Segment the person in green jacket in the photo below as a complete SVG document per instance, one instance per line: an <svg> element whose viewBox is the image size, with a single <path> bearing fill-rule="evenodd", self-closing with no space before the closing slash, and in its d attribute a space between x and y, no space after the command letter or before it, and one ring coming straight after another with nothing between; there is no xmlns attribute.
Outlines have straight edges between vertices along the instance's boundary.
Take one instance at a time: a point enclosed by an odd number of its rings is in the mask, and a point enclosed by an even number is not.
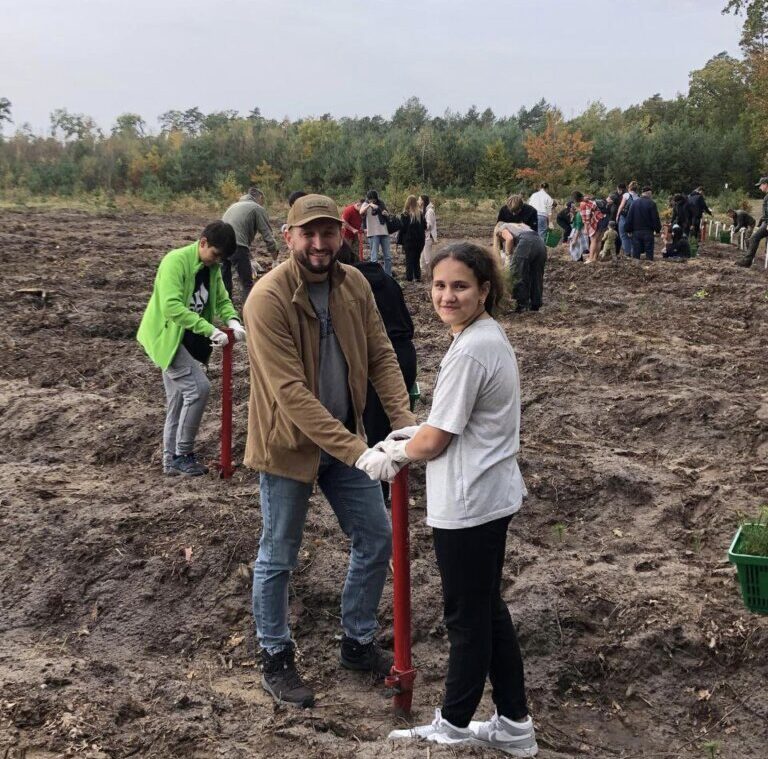
<svg viewBox="0 0 768 759"><path fill-rule="evenodd" d="M194 449L196 436L211 388L205 369L213 346L224 347L229 341L227 334L212 325L214 315L226 323L233 331L235 340L245 340L245 333L222 280L220 264L236 251L236 236L231 224L217 220L205 227L198 241L167 253L160 262L155 279L153 291L139 326L137 338L151 360L161 369L167 400L167 409L163 440L163 468L165 474L195 476L206 474L209 470L196 459Z"/></svg>

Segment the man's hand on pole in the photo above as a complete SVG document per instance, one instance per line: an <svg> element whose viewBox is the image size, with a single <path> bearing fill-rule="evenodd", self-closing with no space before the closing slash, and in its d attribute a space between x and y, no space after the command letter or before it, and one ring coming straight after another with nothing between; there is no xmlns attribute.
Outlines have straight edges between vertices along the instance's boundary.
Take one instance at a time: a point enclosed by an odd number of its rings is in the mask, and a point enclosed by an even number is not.
<svg viewBox="0 0 768 759"><path fill-rule="evenodd" d="M359 458L355 464L356 468L361 469L371 480L379 480L392 481L403 466L396 464L388 454L382 451L369 448Z"/></svg>

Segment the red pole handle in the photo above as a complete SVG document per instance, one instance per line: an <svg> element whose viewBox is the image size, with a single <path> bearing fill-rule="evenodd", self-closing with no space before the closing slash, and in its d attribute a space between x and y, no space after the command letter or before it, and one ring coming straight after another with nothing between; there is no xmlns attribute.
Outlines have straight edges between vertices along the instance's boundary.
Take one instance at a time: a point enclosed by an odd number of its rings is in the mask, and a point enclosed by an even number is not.
<svg viewBox="0 0 768 759"><path fill-rule="evenodd" d="M359 260L362 261L364 260L364 248L362 232L358 232L359 250Z"/></svg>
<svg viewBox="0 0 768 759"><path fill-rule="evenodd" d="M219 468L221 477L226 479L232 476L234 469L232 462L232 354L234 339L234 331L230 328L223 329L229 340L222 353L222 405L221 428L221 446Z"/></svg>
<svg viewBox="0 0 768 759"><path fill-rule="evenodd" d="M391 510L393 541L393 597L394 663L390 676L386 678L386 685L394 689L394 708L396 713L406 715L411 711L413 683L417 673L412 664L411 651L411 599L408 512L408 467L404 467L398 474L392 484Z"/></svg>

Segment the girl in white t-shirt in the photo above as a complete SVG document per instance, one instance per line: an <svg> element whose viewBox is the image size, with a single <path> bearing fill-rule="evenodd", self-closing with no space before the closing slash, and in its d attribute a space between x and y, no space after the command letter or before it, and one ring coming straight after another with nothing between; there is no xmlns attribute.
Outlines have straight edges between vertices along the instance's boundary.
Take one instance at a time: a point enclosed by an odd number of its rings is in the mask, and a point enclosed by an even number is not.
<svg viewBox="0 0 768 759"><path fill-rule="evenodd" d="M516 460L519 447L520 398L519 377L514 352L501 326L492 318L503 295L503 280L497 257L485 248L469 243L456 243L441 250L431 261L433 305L439 317L451 330L454 341L441 362L429 419L419 427L396 431L381 446L395 466L415 460L427 460L427 523L433 527L434 547L442 581L445 623L450 643L445 699L431 724L390 733L390 738L421 738L444 744L468 743L499 748L514 756L529 757L537 753L533 724L528 712L521 654L514 627L500 589L508 524L527 493ZM497 713L487 722L471 722L489 676Z"/></svg>

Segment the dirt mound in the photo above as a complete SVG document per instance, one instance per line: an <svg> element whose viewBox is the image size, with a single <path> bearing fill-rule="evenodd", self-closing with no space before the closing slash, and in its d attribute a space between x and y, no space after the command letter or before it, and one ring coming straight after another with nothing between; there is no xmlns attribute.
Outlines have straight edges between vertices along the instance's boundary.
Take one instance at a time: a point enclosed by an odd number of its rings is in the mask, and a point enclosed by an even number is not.
<svg viewBox="0 0 768 759"><path fill-rule="evenodd" d="M314 497L290 602L301 667L319 691L317 709L301 712L275 707L260 687L249 605L250 571L260 532L257 476L241 469L232 480L165 480L159 472L163 401L161 379L133 339L161 254L197 236L205 219L142 215L101 217L73 211L2 211L0 230L8 298L0 382L0 583L0 748L9 757L372 757L392 752L384 737L394 724L384 690L337 666L338 608L348 549L330 509L319 494ZM700 258L684 263L578 265L551 251L542 312L502 318L519 359L523 389L522 468L531 496L510 529L504 591L520 631L532 708L544 757L702 757L707 741L716 741L720 757L764 757L768 725L764 686L768 672L768 621L745 612L725 552L741 512L754 512L766 499L768 396L764 389L766 351L760 323L766 318L768 281L762 268L737 269L733 247L706 245ZM411 477L416 717L425 722L440 699L448 648L440 613L440 586L424 515L423 472L415 466ZM426 404L448 336L433 314L425 285L404 285L415 323L420 382ZM246 356L235 350L235 456L244 446L247 388ZM213 394L200 436L204 458L216 459L219 367L212 365ZM492 225L442 226L443 240L470 238L487 243ZM391 592L388 587L381 609L382 638L391 639ZM398 757L425 756L421 746L397 746Z"/></svg>

